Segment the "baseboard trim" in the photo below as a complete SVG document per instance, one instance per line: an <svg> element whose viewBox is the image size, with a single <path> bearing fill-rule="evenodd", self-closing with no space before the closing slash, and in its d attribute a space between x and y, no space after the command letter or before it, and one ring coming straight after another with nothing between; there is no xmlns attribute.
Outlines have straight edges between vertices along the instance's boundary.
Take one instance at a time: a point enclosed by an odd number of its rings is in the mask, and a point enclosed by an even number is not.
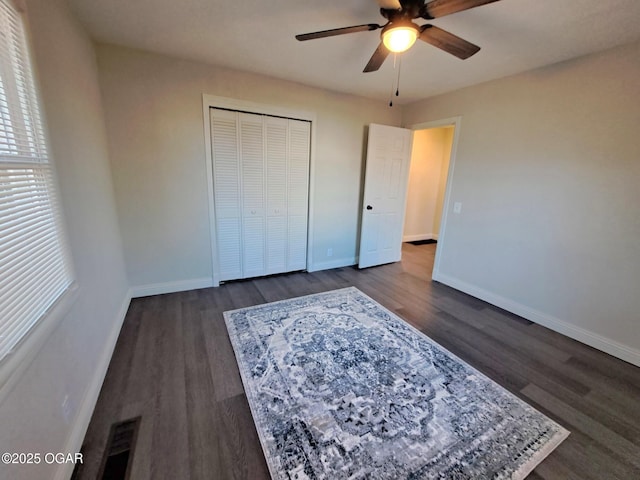
<svg viewBox="0 0 640 480"><path fill-rule="evenodd" d="M433 271L432 279L475 297L555 331L634 365L640 366L640 350L638 350L596 333L569 323L565 321L534 309L453 277Z"/></svg>
<svg viewBox="0 0 640 480"><path fill-rule="evenodd" d="M206 278L194 279L145 285L141 285L132 287L131 292L132 298L137 298L149 296L192 290L204 288L208 288L213 286L213 279L207 276Z"/></svg>
<svg viewBox="0 0 640 480"><path fill-rule="evenodd" d="M426 240L438 240L438 234L430 233L425 234L407 235L406 235L402 237L402 242L408 242Z"/></svg>
<svg viewBox="0 0 640 480"><path fill-rule="evenodd" d="M125 297L118 313L112 329L108 337L103 351L100 357L97 365L95 374L92 378L91 382L86 390L74 421L72 429L67 439L65 447L61 452L70 453L75 453L80 451L85 436L107 372L119 335L131 301L131 290L129 290ZM62 463L58 468L54 477L55 480L66 480L71 477L75 464L71 463Z"/></svg>
<svg viewBox="0 0 640 480"><path fill-rule="evenodd" d="M357 264L357 259L353 257L346 258L336 259L335 260L320 262L315 263L307 269L310 272L325 270L350 266Z"/></svg>

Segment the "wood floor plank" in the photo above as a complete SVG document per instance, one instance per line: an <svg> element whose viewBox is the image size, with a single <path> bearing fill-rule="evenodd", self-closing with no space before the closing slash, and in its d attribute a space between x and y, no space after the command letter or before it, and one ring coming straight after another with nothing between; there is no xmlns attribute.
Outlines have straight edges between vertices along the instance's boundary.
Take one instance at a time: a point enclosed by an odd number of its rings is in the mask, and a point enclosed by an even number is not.
<svg viewBox="0 0 640 480"><path fill-rule="evenodd" d="M535 471L533 472L527 476L527 480L545 480L544 477L543 477Z"/></svg>
<svg viewBox="0 0 640 480"><path fill-rule="evenodd" d="M188 432L183 345L184 326L183 328L181 303L178 296L177 301L167 303L156 318L156 326L159 332L157 336L157 359L155 363L159 365L157 380L157 393L153 410L154 422L152 441L153 460L151 464L151 479L161 479L190 478L190 473Z"/></svg>
<svg viewBox="0 0 640 480"><path fill-rule="evenodd" d="M606 446L599 442L594 441L586 435L578 430L573 430L571 434L572 441L568 443L572 446L572 453L573 461L581 464L584 468L596 473L598 479L613 479L626 480L640 478L640 470L627 462L620 456L614 452L609 451Z"/></svg>
<svg viewBox="0 0 640 480"><path fill-rule="evenodd" d="M265 303L265 299L255 285L253 281L250 280L242 282L230 282L222 287L227 289L234 309L244 308L250 306Z"/></svg>
<svg viewBox="0 0 640 480"><path fill-rule="evenodd" d="M494 357L491 351L482 348L482 346L475 343L471 344L451 333L451 330L446 328L439 324L434 324L433 326L421 330L426 334L441 345L467 363L491 378L497 383L513 392L517 392L526 386L531 380L516 369L507 369L502 361Z"/></svg>
<svg viewBox="0 0 640 480"><path fill-rule="evenodd" d="M551 358L546 363L525 354L515 345L509 342L509 336L499 340L487 334L481 329L475 329L461 328L465 325L455 317L444 312L440 315L447 319L447 325L451 325L453 331L471 345L481 345L483 350L490 353L494 359L501 362L506 369L514 369L524 374L534 383L545 386L550 389L567 389L580 395L584 395L590 391L588 387L565 374L557 368L553 368Z"/></svg>
<svg viewBox="0 0 640 480"><path fill-rule="evenodd" d="M448 297L433 302L438 308L465 322L471 327L480 329L497 339L501 339L508 335L510 343L537 359L542 360L551 358L564 363L571 358L570 354L541 340L525 335L530 327L531 322L522 323L503 316L498 316L493 309L485 309L479 310L460 303Z"/></svg>
<svg viewBox="0 0 640 480"><path fill-rule="evenodd" d="M602 444L618 453L628 462L636 467L640 467L640 446L628 440L572 406L563 402L550 393L531 383L521 391L524 395L551 414L567 428L579 430L593 440Z"/></svg>
<svg viewBox="0 0 640 480"><path fill-rule="evenodd" d="M600 425L614 431L623 438L637 445L640 445L640 427L633 419L624 416L616 409L609 404L596 402L587 396L581 396L574 393L567 389L555 389L551 392L557 400L579 411L590 418L597 418ZM526 388L531 388L527 384ZM522 393L525 393L525 388Z"/></svg>
<svg viewBox="0 0 640 480"><path fill-rule="evenodd" d="M261 450L259 441L251 415L246 396L244 394L218 402L218 428L224 440L221 444L223 461L225 462L225 478L232 480L266 480L270 478L267 465Z"/></svg>
<svg viewBox="0 0 640 480"><path fill-rule="evenodd" d="M592 379L594 388L605 388L608 390L613 390L635 398L640 398L640 381L626 375L620 373L620 369L612 368L605 368L599 364L592 365L591 362L587 362L582 359L573 357L566 362L572 367L574 372L587 376Z"/></svg>
<svg viewBox="0 0 640 480"><path fill-rule="evenodd" d="M198 304L201 310L217 310L221 312L235 308L230 296L230 292L228 288L209 288L198 290Z"/></svg>
<svg viewBox="0 0 640 480"><path fill-rule="evenodd" d="M138 415L142 416L132 468L131 480L172 479L266 479L270 478L250 412L222 315L227 310L354 285L477 369L572 430L568 439L530 474L529 480L640 479L640 369L442 284L430 280L436 245L403 245L403 262L360 270L352 267L309 273L298 273L229 283L214 288L134 299L126 318L83 447L86 461L77 478L95 480L111 424Z"/></svg>
<svg viewBox="0 0 640 480"><path fill-rule="evenodd" d="M211 377L214 385L214 395L216 400L220 401L244 393L242 382L231 343L229 339L223 317L221 312L206 310L201 313L203 338L205 345L206 358L209 364Z"/></svg>
<svg viewBox="0 0 640 480"><path fill-rule="evenodd" d="M584 472L582 468L578 471L566 462L566 457L556 450L554 454L549 457L536 468L534 472L545 480L602 480L590 476Z"/></svg>
<svg viewBox="0 0 640 480"><path fill-rule="evenodd" d="M593 390L585 396L597 405L606 405L619 416L634 425L638 426L637 419L640 418L640 402L638 398L634 396L626 395L617 391L611 390L603 391L597 390Z"/></svg>
<svg viewBox="0 0 640 480"><path fill-rule="evenodd" d="M291 297L291 293L289 289L285 288L281 282L279 277L274 277L272 278L267 277L263 278L257 279L252 282L255 287L260 293L266 302L272 302Z"/></svg>
<svg viewBox="0 0 640 480"><path fill-rule="evenodd" d="M225 474L219 454L221 437L217 432L217 412L216 391L209 361L209 356L206 345L207 333L203 327L212 323L208 317L204 319L198 314L197 307L191 302L183 304L184 360L186 404L186 411L188 431L188 445L190 472L192 478L222 478Z"/></svg>

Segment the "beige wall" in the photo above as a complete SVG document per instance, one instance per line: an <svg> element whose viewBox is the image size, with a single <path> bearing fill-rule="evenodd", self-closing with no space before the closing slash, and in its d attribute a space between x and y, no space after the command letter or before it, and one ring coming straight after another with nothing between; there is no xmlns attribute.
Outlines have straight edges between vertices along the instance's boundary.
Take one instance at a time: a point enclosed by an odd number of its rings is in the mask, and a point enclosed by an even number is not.
<svg viewBox="0 0 640 480"><path fill-rule="evenodd" d="M503 306L533 320L640 364L640 297L637 290L640 283L640 139L637 128L640 123L640 42L622 47L425 100L404 108L403 123L409 125L457 116L462 118L446 223L441 234L439 270L434 274L442 281ZM461 214L451 212L453 202L463 202Z"/></svg>
<svg viewBox="0 0 640 480"><path fill-rule="evenodd" d="M36 64L39 76L52 154L56 163L61 189L61 195L79 290L78 298L55 332L46 342L33 362L0 406L0 452L65 452L79 448L94 405L128 299L128 286L124 267L107 156L106 137L93 46L87 36L68 11L65 0L28 0L27 4ZM43 464L38 465L0 466L0 477L15 479L52 478L58 466ZM67 418L63 415L62 402L68 395L69 411Z"/></svg>
<svg viewBox="0 0 640 480"><path fill-rule="evenodd" d="M414 131L407 198L407 204L403 236L403 241L409 241L429 239L437 239L439 231L441 214L452 142L453 127L441 127Z"/></svg>
<svg viewBox="0 0 640 480"><path fill-rule="evenodd" d="M454 134L454 127L442 127L443 133L442 131L443 138L442 139L443 149L442 160L438 182L438 192L436 200L433 228L434 235L438 236L440 231L443 207L450 163L450 159L452 151Z"/></svg>
<svg viewBox="0 0 640 480"><path fill-rule="evenodd" d="M316 113L314 197L310 199L314 207L312 260L317 268L353 264L357 253L365 128L370 123L400 125L400 110L388 107L386 103L338 94L270 78L110 45L98 45L97 52L120 224L130 282L135 286L167 286L193 285L212 276L202 104L202 93L207 94ZM326 255L329 248L333 250L332 258Z"/></svg>

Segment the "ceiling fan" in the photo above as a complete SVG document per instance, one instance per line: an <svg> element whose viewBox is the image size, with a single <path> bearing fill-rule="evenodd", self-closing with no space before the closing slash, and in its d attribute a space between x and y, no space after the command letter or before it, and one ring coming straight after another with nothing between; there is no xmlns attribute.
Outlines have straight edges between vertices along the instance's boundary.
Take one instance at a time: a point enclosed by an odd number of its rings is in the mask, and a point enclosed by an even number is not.
<svg viewBox="0 0 640 480"><path fill-rule="evenodd" d="M430 24L418 25L412 21L419 18L429 20L494 2L499 0L433 0L425 3L425 0L378 0L381 15L389 21L385 25L371 24L365 24L296 35L296 40L303 41L352 33L382 29L380 43L363 71L368 72L377 71L391 52L399 53L408 50L418 38L461 59L466 59L478 52L480 47L446 31Z"/></svg>

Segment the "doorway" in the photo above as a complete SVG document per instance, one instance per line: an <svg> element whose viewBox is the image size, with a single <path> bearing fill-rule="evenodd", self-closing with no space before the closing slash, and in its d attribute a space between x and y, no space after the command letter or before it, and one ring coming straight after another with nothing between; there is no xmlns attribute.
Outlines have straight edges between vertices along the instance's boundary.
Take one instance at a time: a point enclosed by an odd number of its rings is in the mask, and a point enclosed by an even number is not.
<svg viewBox="0 0 640 480"><path fill-rule="evenodd" d="M460 119L455 118L412 126L413 138L404 226L402 240L414 246L432 250L435 257L433 273L437 271L439 254L438 244L442 243L448 200L447 192L452 171L454 153Z"/></svg>

